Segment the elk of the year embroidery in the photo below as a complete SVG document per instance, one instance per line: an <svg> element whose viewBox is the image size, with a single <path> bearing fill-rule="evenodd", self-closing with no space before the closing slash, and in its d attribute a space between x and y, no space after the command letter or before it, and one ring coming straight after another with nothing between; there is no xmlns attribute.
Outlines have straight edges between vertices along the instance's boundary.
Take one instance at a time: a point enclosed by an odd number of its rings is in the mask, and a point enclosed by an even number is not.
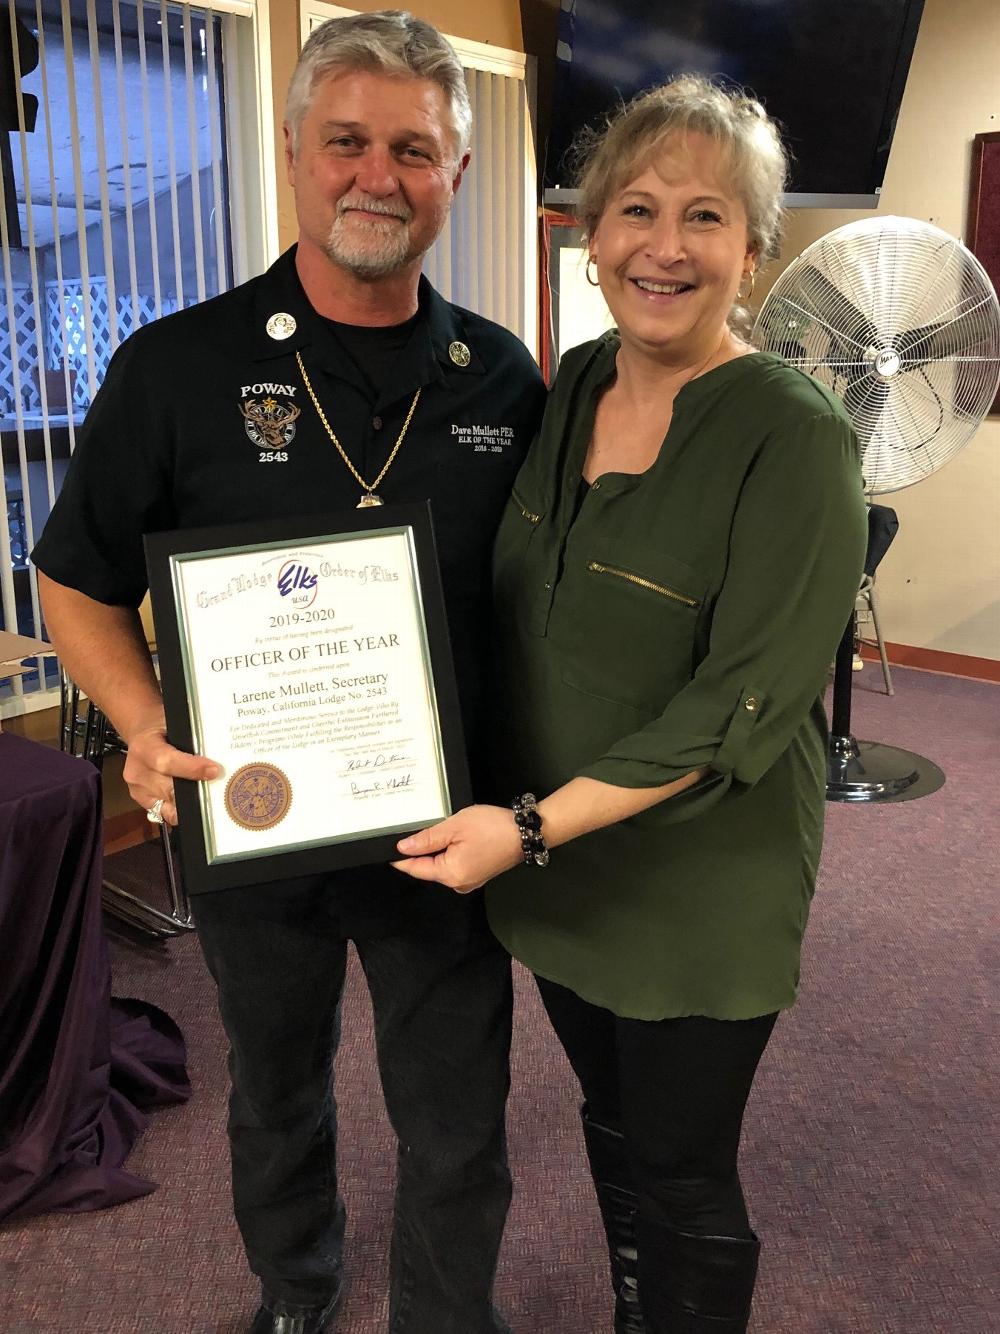
<svg viewBox="0 0 1000 1334"><path fill-rule="evenodd" d="M302 410L291 401L281 402L278 396L287 400L294 399L297 386L266 382L241 386L241 400L238 406L243 417L247 437L259 450L259 463L278 463L288 461L287 448L295 437L297 420Z"/></svg>

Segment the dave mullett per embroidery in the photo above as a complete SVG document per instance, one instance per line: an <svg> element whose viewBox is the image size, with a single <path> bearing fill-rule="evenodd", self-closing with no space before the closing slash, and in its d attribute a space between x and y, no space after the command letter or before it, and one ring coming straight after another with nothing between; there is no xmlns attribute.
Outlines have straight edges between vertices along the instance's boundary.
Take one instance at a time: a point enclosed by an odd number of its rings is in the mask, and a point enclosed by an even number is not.
<svg viewBox="0 0 1000 1334"><path fill-rule="evenodd" d="M508 426L465 423L461 424L451 423L451 435L459 445L472 445L475 452L488 452L501 453L515 438L514 428Z"/></svg>

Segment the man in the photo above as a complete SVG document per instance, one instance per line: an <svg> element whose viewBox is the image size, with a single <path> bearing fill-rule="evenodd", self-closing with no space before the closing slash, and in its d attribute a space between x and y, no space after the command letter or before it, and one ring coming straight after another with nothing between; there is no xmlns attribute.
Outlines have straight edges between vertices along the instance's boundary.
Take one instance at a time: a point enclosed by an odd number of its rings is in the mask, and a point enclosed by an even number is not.
<svg viewBox="0 0 1000 1334"><path fill-rule="evenodd" d="M125 775L134 799L174 824L173 778L212 779L221 771L210 759L180 753L166 742L160 695L135 609L144 594L143 532L349 508L375 489L385 502L431 500L470 758L475 775L483 717L490 547L499 516L541 411L542 379L522 344L495 325L442 301L419 275L422 257L443 227L468 159L470 113L461 67L436 30L406 14L387 11L327 22L311 35L292 79L287 106L286 159L300 223L300 243L263 276L226 295L142 329L118 350L90 413L63 490L35 553L48 630L70 675L105 710L129 747ZM481 906L439 889L413 888L386 866L198 895L192 910L231 1046L230 1140L236 1217L263 1297L251 1334L313 1334L327 1327L340 1301L344 1214L335 1175L335 1107L329 1086L348 939L354 940L371 993L382 1084L400 1150L390 1268L391 1334L483 1334L505 1328L490 1305L492 1278L510 1191L503 1132L510 1019L510 966L485 929ZM486 436L501 449L477 452L473 442Z"/></svg>

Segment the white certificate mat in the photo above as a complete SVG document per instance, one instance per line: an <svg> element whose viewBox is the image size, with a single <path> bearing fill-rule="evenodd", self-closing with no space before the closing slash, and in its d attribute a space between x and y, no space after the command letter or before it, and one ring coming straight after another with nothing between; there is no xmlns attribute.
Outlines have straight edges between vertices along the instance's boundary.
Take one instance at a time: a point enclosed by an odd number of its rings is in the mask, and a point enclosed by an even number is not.
<svg viewBox="0 0 1000 1334"><path fill-rule="evenodd" d="M451 813L450 797L412 527L406 525L365 532L337 533L298 544L274 542L237 549L174 553L170 564L193 747L224 767L221 779L199 785L207 865L420 828Z"/></svg>

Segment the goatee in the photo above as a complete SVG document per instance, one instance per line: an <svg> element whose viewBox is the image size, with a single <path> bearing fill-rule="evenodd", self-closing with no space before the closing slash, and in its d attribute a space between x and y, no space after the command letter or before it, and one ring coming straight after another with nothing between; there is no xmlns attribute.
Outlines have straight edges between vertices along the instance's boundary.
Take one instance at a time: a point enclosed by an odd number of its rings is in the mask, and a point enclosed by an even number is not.
<svg viewBox="0 0 1000 1334"><path fill-rule="evenodd" d="M325 249L330 259L359 278L373 280L388 276L400 270L415 257L410 252L410 222L413 212L401 202L389 206L381 201L358 197L339 200L337 216L330 229ZM368 214L384 215L384 221L377 217L359 217L359 209Z"/></svg>

